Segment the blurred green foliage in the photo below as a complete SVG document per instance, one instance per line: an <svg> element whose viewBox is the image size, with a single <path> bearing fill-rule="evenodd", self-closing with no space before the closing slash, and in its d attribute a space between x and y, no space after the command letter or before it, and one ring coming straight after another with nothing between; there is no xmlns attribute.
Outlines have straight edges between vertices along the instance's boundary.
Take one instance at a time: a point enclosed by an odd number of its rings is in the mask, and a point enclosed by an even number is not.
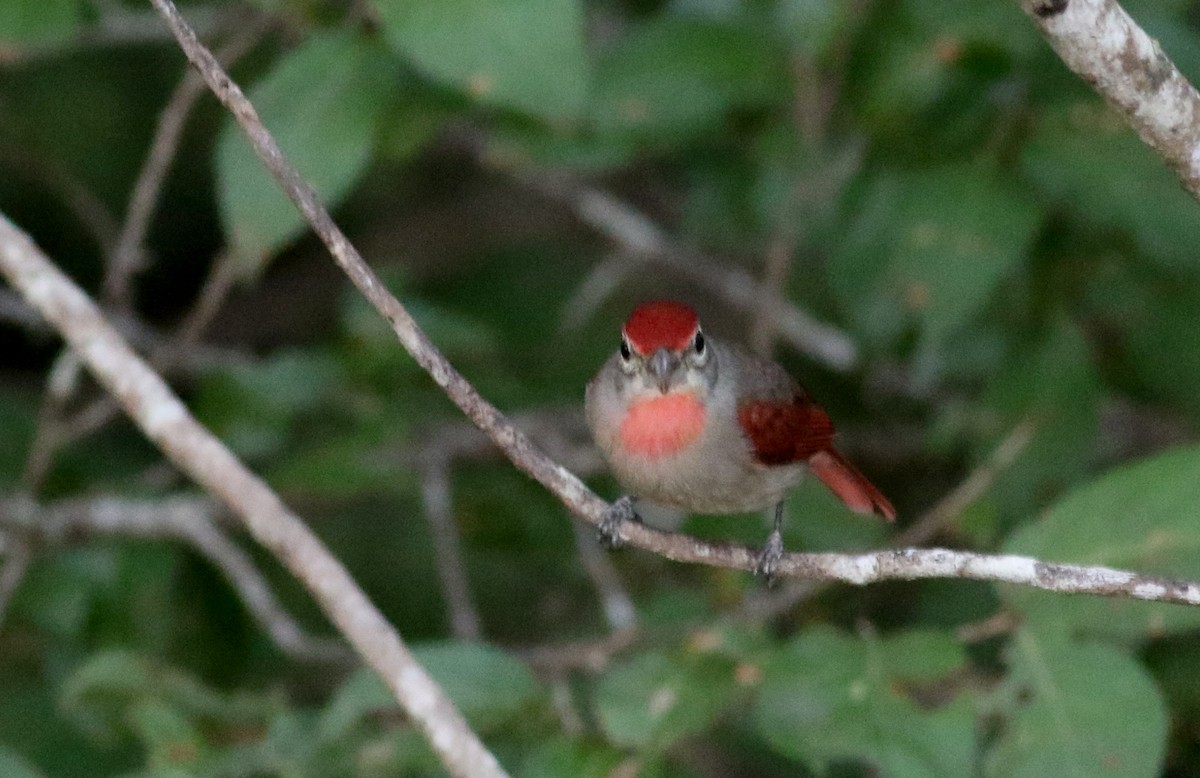
<svg viewBox="0 0 1200 778"><path fill-rule="evenodd" d="M547 172L596 183L653 217L675 241L761 276L767 254L786 254L785 297L850 334L862 353L849 375L782 346L776 351L839 421L844 445L912 521L975 470L1018 423L1034 424L1030 443L938 543L1200 579L1200 450L1194 446L1200 405L1200 207L1135 135L1060 63L1014 3L983 0L192 0L182 9L215 44L267 14L272 28L233 71L279 142L423 327L479 390L508 412L574 407L634 301L667 294L695 302L712 331L737 339L754 325L718 294L653 263L640 264L591 308L575 293L615 249L521 179ZM561 505L499 459L474 458L451 468L452 509L487 642L453 641L421 501L420 454L461 418L363 301L349 292L227 115L208 97L188 119L147 237L148 264L135 283L136 312L162 329L181 319L211 265L231 261L239 283L211 329L210 339L248 356L186 373L175 382L196 414L309 520L406 638L514 776L1185 776L1200 773L1200 616L1185 607L1064 596L957 580L830 588L765 624L740 606L764 593L748 575L676 565L633 550L612 557L637 607L640 627L629 646L567 668L535 659L548 647L602 638L608 629ZM0 776L440 776L434 755L370 672L306 667L277 649L215 568L180 544L95 536L38 550L0 625ZM0 207L95 295L162 106L185 71L182 56L147 3L0 0ZM35 496L44 501L109 494L154 498L178 488L131 426L117 422L58 451ZM6 322L0 328L0 489L22 491L54 340ZM788 548L852 550L886 545L888 529L850 515L817 485L804 484L789 501ZM1200 76L1200 7L1192 0L1134 0L1125 4L1193 80ZM330 630L299 587L257 550L254 559L290 611L315 633ZM758 544L766 528L757 521L693 516L684 527L701 536Z"/></svg>

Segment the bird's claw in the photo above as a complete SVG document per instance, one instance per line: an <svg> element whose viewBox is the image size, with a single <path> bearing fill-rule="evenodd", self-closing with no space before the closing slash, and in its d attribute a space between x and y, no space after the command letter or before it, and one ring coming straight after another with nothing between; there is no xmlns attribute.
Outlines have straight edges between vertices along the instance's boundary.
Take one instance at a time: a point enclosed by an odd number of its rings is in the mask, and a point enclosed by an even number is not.
<svg viewBox="0 0 1200 778"><path fill-rule="evenodd" d="M756 559L754 570L755 575L762 577L769 588L776 583L775 573L783 555L784 548L781 533L777 530L773 530L766 543Z"/></svg>
<svg viewBox="0 0 1200 778"><path fill-rule="evenodd" d="M625 544L620 535L620 528L627 521L641 521L633 506L633 500L630 496L626 495L613 502L605 511L598 528L598 538L601 544L611 550L619 549Z"/></svg>

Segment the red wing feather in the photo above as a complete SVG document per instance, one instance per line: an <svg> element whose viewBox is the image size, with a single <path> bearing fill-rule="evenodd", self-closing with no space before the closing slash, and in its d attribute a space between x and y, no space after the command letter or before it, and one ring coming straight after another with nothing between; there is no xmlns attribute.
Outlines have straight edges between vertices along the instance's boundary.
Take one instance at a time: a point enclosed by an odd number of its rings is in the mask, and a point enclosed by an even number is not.
<svg viewBox="0 0 1200 778"><path fill-rule="evenodd" d="M781 465L799 461L807 462L813 473L852 510L861 513L875 513L892 522L895 517L895 510L891 503L858 469L832 446L833 426L827 414L817 405L803 396L797 396L792 403L761 401L748 402L738 408L738 421L753 445L756 459L764 465Z"/></svg>
<svg viewBox="0 0 1200 778"><path fill-rule="evenodd" d="M828 415L817 405L806 398L797 396L791 403L756 401L744 403L738 408L738 420L754 448L755 455L759 462L769 465L777 465L806 460L814 454L831 446L834 430Z"/></svg>

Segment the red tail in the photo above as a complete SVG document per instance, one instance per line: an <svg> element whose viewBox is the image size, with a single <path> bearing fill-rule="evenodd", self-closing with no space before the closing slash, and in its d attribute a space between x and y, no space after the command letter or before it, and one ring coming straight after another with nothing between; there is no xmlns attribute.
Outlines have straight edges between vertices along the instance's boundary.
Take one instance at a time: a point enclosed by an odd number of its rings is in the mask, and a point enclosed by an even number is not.
<svg viewBox="0 0 1200 778"><path fill-rule="evenodd" d="M853 511L864 514L876 513L888 521L894 521L896 513L892 504L867 478L836 449L829 447L811 456L807 461L809 466L819 479Z"/></svg>

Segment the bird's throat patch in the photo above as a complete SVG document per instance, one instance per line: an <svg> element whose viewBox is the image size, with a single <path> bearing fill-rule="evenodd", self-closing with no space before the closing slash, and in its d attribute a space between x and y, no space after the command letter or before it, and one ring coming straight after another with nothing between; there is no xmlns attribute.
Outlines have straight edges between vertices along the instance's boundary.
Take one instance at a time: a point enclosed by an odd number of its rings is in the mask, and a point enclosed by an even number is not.
<svg viewBox="0 0 1200 778"><path fill-rule="evenodd" d="M672 393L634 402L629 407L620 429L620 441L629 452L653 459L675 454L688 446L700 435L705 423L706 411L704 405L691 393Z"/></svg>

